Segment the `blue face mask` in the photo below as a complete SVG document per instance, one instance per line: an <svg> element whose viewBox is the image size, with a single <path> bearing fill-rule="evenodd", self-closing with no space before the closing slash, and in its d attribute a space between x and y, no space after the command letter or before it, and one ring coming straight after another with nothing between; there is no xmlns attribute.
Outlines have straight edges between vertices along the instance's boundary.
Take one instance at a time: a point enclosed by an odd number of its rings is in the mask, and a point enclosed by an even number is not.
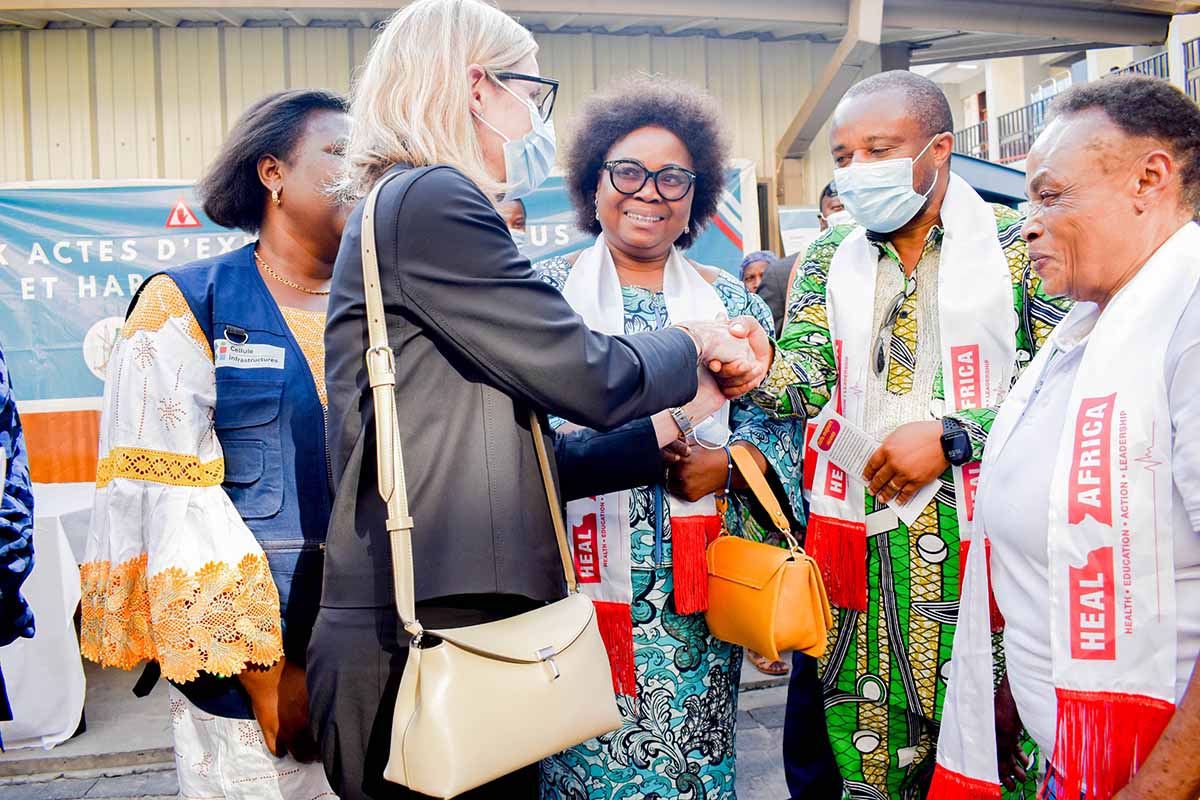
<svg viewBox="0 0 1200 800"><path fill-rule="evenodd" d="M834 178L839 198L854 220L870 231L878 233L892 233L914 218L924 205L937 182L937 172L928 191L922 194L913 189L914 162L922 157L936 137L921 150L916 159L906 157L866 163L853 163L849 166L834 169Z"/></svg>
<svg viewBox="0 0 1200 800"><path fill-rule="evenodd" d="M532 194L549 176L553 168L556 155L556 139L553 123L544 120L534 104L518 95L502 82L497 82L501 87L528 106L531 118L531 130L519 139L512 139L480 116L476 115L477 119L498 135L505 141L504 150L507 190L504 196L506 200L517 200Z"/></svg>

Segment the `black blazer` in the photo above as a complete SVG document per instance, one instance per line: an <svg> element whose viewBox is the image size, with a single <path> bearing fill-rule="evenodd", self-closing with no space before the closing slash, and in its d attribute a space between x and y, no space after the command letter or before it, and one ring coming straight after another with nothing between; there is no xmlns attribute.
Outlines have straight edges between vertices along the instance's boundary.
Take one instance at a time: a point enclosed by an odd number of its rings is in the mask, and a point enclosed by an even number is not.
<svg viewBox="0 0 1200 800"><path fill-rule="evenodd" d="M378 198L376 235L390 342L396 354L398 412L411 508L417 601L463 594L511 594L545 601L563 596L561 568L526 417L528 406L604 432L692 398L697 390L695 346L688 335L677 328L622 338L592 333L557 290L539 280L513 243L501 217L475 184L450 166L413 169L398 165ZM381 607L394 605L384 503L378 498L372 404L363 360L367 341L360 258L361 203L348 220L334 272L325 334L332 462L336 491L326 553L323 605L335 607ZM553 450L572 465L570 485L573 494L613 489L614 475L646 483L642 475L621 475L612 440L584 433L560 441ZM650 450L648 421L614 435L619 447L626 435L640 442L641 461Z"/></svg>

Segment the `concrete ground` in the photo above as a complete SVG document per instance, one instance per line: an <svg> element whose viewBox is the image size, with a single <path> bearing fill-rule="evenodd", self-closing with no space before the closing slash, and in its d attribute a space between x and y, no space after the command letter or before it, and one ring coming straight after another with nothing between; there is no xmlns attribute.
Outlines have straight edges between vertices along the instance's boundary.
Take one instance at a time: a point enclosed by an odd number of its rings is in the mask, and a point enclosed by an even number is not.
<svg viewBox="0 0 1200 800"><path fill-rule="evenodd" d="M0 800L164 800L177 797L165 684L161 682L147 699L137 700L130 691L139 673L100 669L85 661L88 684L86 715L87 731L51 751L24 749L0 754ZM765 678L747 662L744 666L737 735L738 770L737 787L740 800L781 800L788 796L782 770L780 752L787 679Z"/></svg>

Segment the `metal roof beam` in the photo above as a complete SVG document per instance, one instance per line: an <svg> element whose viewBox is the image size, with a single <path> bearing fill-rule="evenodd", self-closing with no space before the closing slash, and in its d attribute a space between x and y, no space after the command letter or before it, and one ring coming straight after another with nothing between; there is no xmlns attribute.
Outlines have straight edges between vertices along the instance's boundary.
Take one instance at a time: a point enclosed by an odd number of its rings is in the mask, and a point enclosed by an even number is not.
<svg viewBox="0 0 1200 800"><path fill-rule="evenodd" d="M698 18L692 17L679 22L662 25L662 31L664 35L673 35L688 30L699 29L715 25L719 21L713 17Z"/></svg>
<svg viewBox="0 0 1200 800"><path fill-rule="evenodd" d="M1042 39L1052 38L1080 42L1105 42L1111 45L1159 44L1166 40L1171 16L1134 11L1095 8L1090 9L1049 3L1022 3L1009 0L940 0L936 3L925 0L887 0L883 21L884 27L926 30L958 30L970 32L1007 34Z"/></svg>
<svg viewBox="0 0 1200 800"><path fill-rule="evenodd" d="M162 26L171 28L178 27L180 20L173 20L165 16L136 8L130 7L128 10L133 14L144 18Z"/></svg>
<svg viewBox="0 0 1200 800"><path fill-rule="evenodd" d="M110 28L115 24L115 19L84 11L69 11L61 10L57 12L60 16L81 23L87 26L101 28Z"/></svg>
<svg viewBox="0 0 1200 800"><path fill-rule="evenodd" d="M7 14L0 17L0 24L6 24L36 30L40 30L45 28L47 23L43 20L33 21L15 14Z"/></svg>
<svg viewBox="0 0 1200 800"><path fill-rule="evenodd" d="M231 13L225 10L219 9L213 9L212 13L221 20L235 27L240 27L244 25L248 18L244 15Z"/></svg>
<svg viewBox="0 0 1200 800"><path fill-rule="evenodd" d="M352 0L342 3L323 0L185 0L0 0L0 10L6 9L39 12L66 9L170 9L176 12L220 7L224 9L270 9L278 11L340 7L394 11L397 6L396 0ZM649 8L644 0L604 0L603 4L592 0L497 0L501 9L510 14L601 15L608 17L652 17L656 19L700 18L711 17L727 19L732 15L728 0L663 0ZM738 0L736 11L737 19L780 22L840 24L844 21L846 0L807 0L801 3L790 0Z"/></svg>
<svg viewBox="0 0 1200 800"><path fill-rule="evenodd" d="M1111 44L1103 42L1081 42L1072 40L1061 44L1045 45L1031 45L1027 47L988 48L986 52L982 52L978 46L969 46L941 49L913 50L912 65L918 65L972 61L1001 57L1027 56L1060 53L1074 53L1090 49L1111 47Z"/></svg>
<svg viewBox="0 0 1200 800"><path fill-rule="evenodd" d="M782 165L784 159L803 157L814 139L844 94L860 77L866 64L879 50L882 38L883 0L851 0L847 25L847 33L838 45L825 68L815 82L803 105L776 146L777 164Z"/></svg>
<svg viewBox="0 0 1200 800"><path fill-rule="evenodd" d="M770 30L776 26L772 25L766 25L761 21L742 21L738 21L717 25L718 32L723 36L730 37L749 32L765 32Z"/></svg>
<svg viewBox="0 0 1200 800"><path fill-rule="evenodd" d="M551 19L546 25L548 32L554 32L570 25L579 19L580 14L567 14Z"/></svg>

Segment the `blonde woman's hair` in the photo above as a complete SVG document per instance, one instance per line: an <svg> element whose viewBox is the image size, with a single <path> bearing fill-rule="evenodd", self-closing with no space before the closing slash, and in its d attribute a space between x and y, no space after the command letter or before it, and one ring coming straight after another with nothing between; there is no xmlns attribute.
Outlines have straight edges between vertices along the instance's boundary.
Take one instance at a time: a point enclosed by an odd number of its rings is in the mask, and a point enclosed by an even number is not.
<svg viewBox="0 0 1200 800"><path fill-rule="evenodd" d="M480 0L417 0L389 18L373 45L357 78L351 97L351 132L346 151L346 168L336 187L347 200L367 195L376 180L396 162L418 165L447 164L459 169L489 195L496 196L506 188L488 173L470 109L471 88L466 71L474 63L492 73L509 69L538 50L531 34L498 8Z"/></svg>

